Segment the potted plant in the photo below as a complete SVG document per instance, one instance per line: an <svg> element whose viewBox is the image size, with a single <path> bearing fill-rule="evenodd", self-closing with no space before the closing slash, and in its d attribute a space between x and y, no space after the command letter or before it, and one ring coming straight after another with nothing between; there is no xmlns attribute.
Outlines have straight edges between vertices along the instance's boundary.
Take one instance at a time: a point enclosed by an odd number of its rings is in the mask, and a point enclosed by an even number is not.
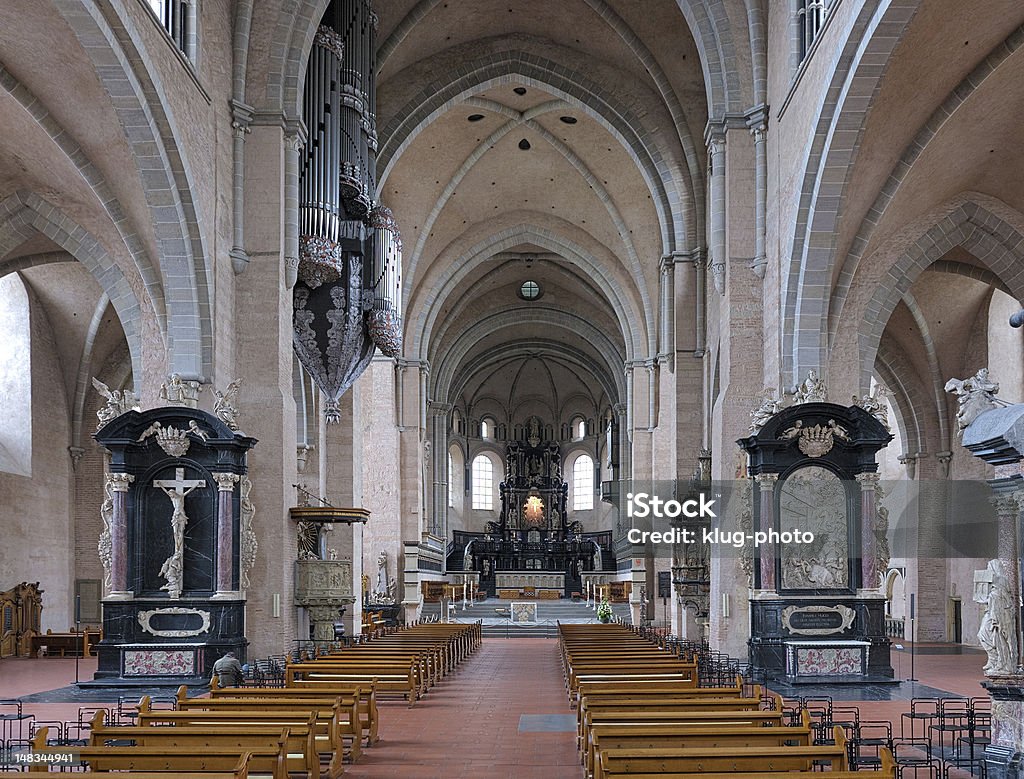
<svg viewBox="0 0 1024 779"><path fill-rule="evenodd" d="M601 623L608 623L611 621L613 614L611 605L607 598L604 598L599 605L596 612L598 618Z"/></svg>

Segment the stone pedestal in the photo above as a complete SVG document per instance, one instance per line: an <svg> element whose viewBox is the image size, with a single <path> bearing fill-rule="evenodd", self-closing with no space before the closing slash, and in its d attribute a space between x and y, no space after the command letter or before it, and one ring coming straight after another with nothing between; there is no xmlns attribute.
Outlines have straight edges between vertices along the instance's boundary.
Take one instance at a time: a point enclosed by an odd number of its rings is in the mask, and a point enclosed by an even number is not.
<svg viewBox="0 0 1024 779"><path fill-rule="evenodd" d="M982 685L992 697L992 722L991 743L986 749L985 755L988 779L1019 779L1022 775L1021 766L1022 744L1024 744L1024 676L1015 676L1008 677L992 677Z"/></svg>

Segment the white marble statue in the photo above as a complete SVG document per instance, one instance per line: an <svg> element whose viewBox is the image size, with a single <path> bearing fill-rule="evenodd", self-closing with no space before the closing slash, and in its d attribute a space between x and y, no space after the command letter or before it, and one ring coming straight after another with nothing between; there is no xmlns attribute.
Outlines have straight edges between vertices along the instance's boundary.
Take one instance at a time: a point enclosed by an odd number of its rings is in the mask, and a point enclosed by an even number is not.
<svg viewBox="0 0 1024 779"><path fill-rule="evenodd" d="M978 633L978 639L988 656L988 661L983 669L986 676L1000 676L1014 673L1017 668L1015 606L1009 580L1004 576L1000 560L990 560L986 569L975 573L975 586L974 601L985 605L985 610Z"/></svg>
<svg viewBox="0 0 1024 779"><path fill-rule="evenodd" d="M889 430L888 413L888 404L885 400L885 396L886 392L884 386L878 385L874 394L864 395L858 398L856 395L852 396L853 405L857 406L869 413L874 417Z"/></svg>
<svg viewBox="0 0 1024 779"><path fill-rule="evenodd" d="M237 379L229 383L224 392L214 390L215 401L213 412L230 430L238 432L240 428L237 419L239 413L236 404L242 379Z"/></svg>
<svg viewBox="0 0 1024 779"><path fill-rule="evenodd" d="M184 468L177 468L174 480L155 480L152 485L162 490L170 498L173 509L170 521L174 546L174 551L161 566L160 575L167 581L160 589L167 591L172 600L180 599L183 586L184 535L188 520L185 510L185 498L194 490L205 485L205 480L184 480Z"/></svg>
<svg viewBox="0 0 1024 779"><path fill-rule="evenodd" d="M827 389L823 380L819 378L816 370L811 369L803 383L798 386L794 396L794 403L800 404L814 402L827 402Z"/></svg>
<svg viewBox="0 0 1024 779"><path fill-rule="evenodd" d="M104 383L93 377L92 382L94 388L107 400L106 405L100 408L97 412L98 421L97 426L98 430L117 417L130 410L138 410L137 400L131 390L112 390Z"/></svg>
<svg viewBox="0 0 1024 779"><path fill-rule="evenodd" d="M769 388L765 388L762 394L762 398L758 407L750 412L750 419L749 431L752 435L758 433L765 424L776 414L781 410L781 401L775 396L775 390Z"/></svg>
<svg viewBox="0 0 1024 779"><path fill-rule="evenodd" d="M1000 385L989 378L989 369L981 368L974 376L966 379L950 379L944 387L945 391L954 393L958 399L957 421L958 425L958 433L962 435L963 431L981 414L998 406L1007 404L995 397Z"/></svg>

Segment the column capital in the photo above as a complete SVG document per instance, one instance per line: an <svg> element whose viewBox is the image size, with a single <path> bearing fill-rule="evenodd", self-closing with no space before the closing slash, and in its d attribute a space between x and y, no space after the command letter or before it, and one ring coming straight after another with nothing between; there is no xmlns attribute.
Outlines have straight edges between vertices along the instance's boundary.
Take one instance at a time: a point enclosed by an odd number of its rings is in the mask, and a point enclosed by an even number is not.
<svg viewBox="0 0 1024 779"><path fill-rule="evenodd" d="M759 132L763 136L767 128L769 119L769 109L767 105L762 103L749 109L744 115L747 127L756 140Z"/></svg>
<svg viewBox="0 0 1024 779"><path fill-rule="evenodd" d="M727 132L733 129L747 129L747 117L743 114L727 113L717 117L709 118L705 128L704 137L705 142L709 149L717 142L724 146Z"/></svg>
<svg viewBox="0 0 1024 779"><path fill-rule="evenodd" d="M427 406L433 415L438 416L445 416L453 410L453 404L434 401L428 401Z"/></svg>
<svg viewBox="0 0 1024 779"><path fill-rule="evenodd" d="M876 472L867 472L863 473L855 474L855 479L861 486L862 490L868 491L876 489L880 479L880 475Z"/></svg>
<svg viewBox="0 0 1024 779"><path fill-rule="evenodd" d="M398 357L395 361L398 368L414 368L429 374L430 368L429 362L424 360L417 360Z"/></svg>
<svg viewBox="0 0 1024 779"><path fill-rule="evenodd" d="M212 476L217 485L220 492L228 492L233 491L234 485L238 483L241 478L238 474L223 472L214 472Z"/></svg>
<svg viewBox="0 0 1024 779"><path fill-rule="evenodd" d="M127 492L132 484L135 480L135 476L127 473L116 472L107 474L107 482L110 486L113 492Z"/></svg>
<svg viewBox="0 0 1024 779"><path fill-rule="evenodd" d="M997 515L1005 516L1018 514L1021 510L1024 503L1024 494L1016 490L1009 492L999 492L991 496L989 500L996 510Z"/></svg>
<svg viewBox="0 0 1024 779"><path fill-rule="evenodd" d="M769 488L774 488L774 486L777 482L779 478L779 473L759 473L754 476L754 479L762 489Z"/></svg>

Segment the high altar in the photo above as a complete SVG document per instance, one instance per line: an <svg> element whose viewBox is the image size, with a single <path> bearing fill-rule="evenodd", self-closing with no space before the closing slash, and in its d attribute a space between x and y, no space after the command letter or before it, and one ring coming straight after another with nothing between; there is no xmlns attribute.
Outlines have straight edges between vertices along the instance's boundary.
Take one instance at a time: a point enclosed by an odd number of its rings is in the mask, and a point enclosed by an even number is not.
<svg viewBox="0 0 1024 779"><path fill-rule="evenodd" d="M562 477L560 448L556 442L541 442L538 431L539 425L533 424L528 441L510 443L506 450L504 479L500 485L501 510L498 522L489 522L483 535L457 533L456 543L464 546L463 569L480 573L480 587L492 595L499 589L515 586L568 595L581 589L581 573L600 569L602 548L598 540L583 533L580 523L569 523L566 510L568 487Z"/></svg>

